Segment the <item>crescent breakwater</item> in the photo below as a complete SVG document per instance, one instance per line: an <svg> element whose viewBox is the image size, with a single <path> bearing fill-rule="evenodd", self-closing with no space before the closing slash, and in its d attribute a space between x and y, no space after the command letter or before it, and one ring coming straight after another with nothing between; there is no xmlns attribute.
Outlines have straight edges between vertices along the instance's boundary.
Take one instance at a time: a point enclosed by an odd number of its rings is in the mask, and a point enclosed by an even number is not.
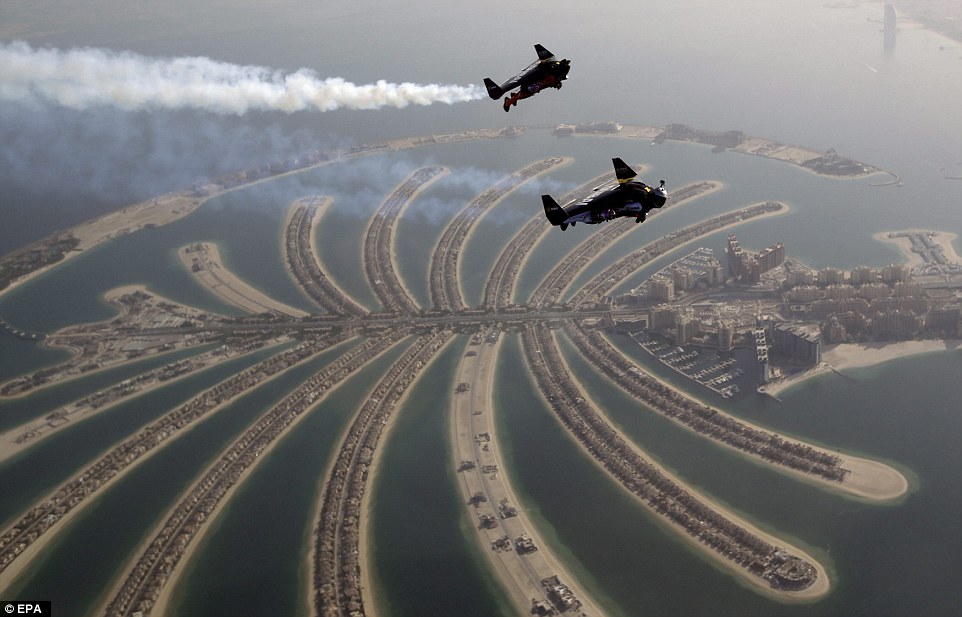
<svg viewBox="0 0 962 617"><path fill-rule="evenodd" d="M832 150L827 153L757 137L747 136L740 131L722 132L691 128L681 124L672 124L662 127L618 124L614 121L573 125L540 125L479 129L374 142L345 149L316 150L284 160L230 173L159 197L134 204L40 240L0 258L0 296L13 285L22 283L61 261L110 239L146 228L166 224L190 214L210 199L228 192L335 162L381 153L466 141L517 137L527 130L552 130L559 135L604 135L638 139L686 141L711 145L720 151L727 149L804 166L818 174L851 177L876 173L884 170L840 156Z"/></svg>
<svg viewBox="0 0 962 617"><path fill-rule="evenodd" d="M471 202L447 227L431 257L431 293L434 309L410 313L399 293L412 297L396 278L385 289L397 308L376 313L361 307L298 319L274 314L197 324L196 329L217 332L291 334L307 341L291 355L277 354L272 361L223 384L137 435L37 505L0 537L0 572L33 559L43 542L91 495L107 486L115 476L228 398L236 398L263 377L356 334L365 334L365 357L343 353L329 372L319 373L274 408L267 410L171 510L170 518L129 569L111 601L110 614L159 610L182 561L237 485L265 451L324 393L382 349L413 333L417 340L376 386L374 396L358 408L342 438L321 496L314 544L311 601L318 615L373 613L362 580L370 567L361 532L369 473L376 468L379 441L395 409L423 366L451 339L454 330L477 334L487 322L522 330L525 350L541 391L567 427L617 482L643 499L653 512L711 549L713 555L787 597L815 598L827 591L828 579L820 565L782 541L771 541L715 510L712 505L658 470L590 404L578 401L580 389L565 373L541 370L537 356L556 369L564 366L546 324L553 320L571 322L589 317L593 301L653 259L706 234L762 216L784 211L786 207L770 201L719 215L660 238L605 269L575 293L571 300L559 306L564 277L554 277L536 303L506 306L532 247L550 230L539 213L523 229L503 251L510 256L491 278L490 293L494 306L466 307L459 289L458 261L476 219L522 181L566 161L555 156L526 166ZM310 239L309 223L315 216L308 203L295 204L285 232L286 257L302 287L311 289L321 305L339 293L335 280L327 279ZM364 253L376 262L367 272L391 280L391 251L375 245L392 245L394 226L370 222ZM382 206L373 219L399 210L432 175L432 171L413 174ZM573 277L623 231L613 224L599 237L586 237ZM545 600L564 609L565 588L556 576L545 577ZM797 444L785 441L762 448L764 463L776 463L773 451L797 454ZM689 199L717 188L717 183L702 182L681 190ZM216 284L230 287L237 276L223 271ZM116 236L116 230L100 229L100 241ZM293 166L273 175L293 173L304 168ZM358 156L381 149L355 151ZM426 144L410 139L409 147ZM486 137L508 137L503 131ZM667 398L677 395L669 390L661 393ZM479 131L463 139L479 138Z"/></svg>

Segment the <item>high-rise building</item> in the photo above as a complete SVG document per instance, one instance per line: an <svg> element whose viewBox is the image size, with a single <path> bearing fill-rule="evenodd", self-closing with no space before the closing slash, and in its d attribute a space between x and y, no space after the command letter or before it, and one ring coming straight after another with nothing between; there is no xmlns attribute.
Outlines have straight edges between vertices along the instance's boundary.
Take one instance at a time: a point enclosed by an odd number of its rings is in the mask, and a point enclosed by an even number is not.
<svg viewBox="0 0 962 617"><path fill-rule="evenodd" d="M757 259L759 263L760 273L763 274L783 264L785 259L785 251L783 243L779 242L765 249L758 254Z"/></svg>
<svg viewBox="0 0 962 617"><path fill-rule="evenodd" d="M731 233L728 237L726 252L729 271L740 283L754 284L759 282L762 274L785 263L785 251L783 243L777 243L757 254L753 254L742 249L735 235Z"/></svg>
<svg viewBox="0 0 962 617"><path fill-rule="evenodd" d="M760 383L768 383L771 378L771 371L768 352L768 347L765 330L760 328L754 330L753 333L759 372L759 379Z"/></svg>
<svg viewBox="0 0 962 617"><path fill-rule="evenodd" d="M912 336L922 328L923 323L921 318L910 310L893 309L883 313L876 313L873 319L872 326L873 334L879 338L906 338Z"/></svg>
<svg viewBox="0 0 962 617"><path fill-rule="evenodd" d="M796 324L780 324L775 327L774 336L774 346L777 351L795 361L805 364L818 364L820 360L820 336L818 332Z"/></svg>
<svg viewBox="0 0 962 617"><path fill-rule="evenodd" d="M786 275L786 281L790 287L813 285L817 282L816 275L814 271L806 269L796 269Z"/></svg>
<svg viewBox="0 0 962 617"><path fill-rule="evenodd" d="M894 285L894 294L898 297L918 297L922 295L922 286L920 282L914 281L897 281Z"/></svg>
<svg viewBox="0 0 962 617"><path fill-rule="evenodd" d="M853 285L857 286L876 282L880 280L880 274L877 269L866 266L858 266L850 272L849 282Z"/></svg>
<svg viewBox="0 0 962 617"><path fill-rule="evenodd" d="M844 273L843 271L833 267L828 267L818 271L817 280L818 285L823 287L834 284L842 284L845 282L844 277Z"/></svg>
<svg viewBox="0 0 962 617"><path fill-rule="evenodd" d="M826 297L830 299L846 299L855 297L855 290L851 285L845 284L834 284L828 286L826 289Z"/></svg>
<svg viewBox="0 0 962 617"><path fill-rule="evenodd" d="M890 52L895 48L897 28L897 16L894 4L890 2L886 2L884 6L883 31L883 51Z"/></svg>
<svg viewBox="0 0 962 617"><path fill-rule="evenodd" d="M691 290L694 286L694 274L690 269L683 267L672 267L672 281L675 290Z"/></svg>
<svg viewBox="0 0 962 617"><path fill-rule="evenodd" d="M675 322L676 328L676 334L675 341L676 345L681 346L686 344L691 341L694 336L698 334L700 323L696 318L687 315L679 314L676 318Z"/></svg>
<svg viewBox="0 0 962 617"><path fill-rule="evenodd" d="M650 299L654 301L671 302L674 298L674 284L672 280L658 276L652 276L648 281L648 294Z"/></svg>
<svg viewBox="0 0 962 617"><path fill-rule="evenodd" d="M834 314L822 328L822 334L828 344L835 344L844 342L846 340L847 330L843 324L839 320Z"/></svg>
<svg viewBox="0 0 962 617"><path fill-rule="evenodd" d="M743 252L737 239L733 233L728 236L726 252L729 273L732 277L739 278L742 273L742 262Z"/></svg>
<svg viewBox="0 0 962 617"><path fill-rule="evenodd" d="M872 283L863 283L858 289L858 295L868 300L887 297L891 291L887 285L881 282L874 282Z"/></svg>
<svg viewBox="0 0 962 617"><path fill-rule="evenodd" d="M724 320L719 322L718 327L718 343L720 351L732 351L735 331L735 325L733 321Z"/></svg>
<svg viewBox="0 0 962 617"><path fill-rule="evenodd" d="M722 285L725 281L725 270L721 263L716 258L712 258L706 263L707 279L710 286L717 286Z"/></svg>
<svg viewBox="0 0 962 617"><path fill-rule="evenodd" d="M891 284L900 281L905 281L909 280L911 272L910 268L908 266L896 264L890 264L882 269L882 279L884 283Z"/></svg>
<svg viewBox="0 0 962 617"><path fill-rule="evenodd" d="M822 299L815 301L808 305L810 312L810 317L814 319L821 319L825 318L833 313L839 313L853 311L867 313L870 306L868 301L863 298L835 299Z"/></svg>
<svg viewBox="0 0 962 617"><path fill-rule="evenodd" d="M930 307L930 302L928 298L922 297L897 297L893 296L876 299L871 302L871 311L883 313L892 310L911 311L919 315L927 313Z"/></svg>
<svg viewBox="0 0 962 617"><path fill-rule="evenodd" d="M660 305L652 308L649 312L651 328L658 330L665 330L674 326L675 322L675 311L668 305Z"/></svg>
<svg viewBox="0 0 962 617"><path fill-rule="evenodd" d="M844 327L847 335L862 333L866 331L868 327L868 321L863 313L856 311L847 311L838 313L830 316L837 321L840 326Z"/></svg>
<svg viewBox="0 0 962 617"><path fill-rule="evenodd" d="M786 293L790 301L799 302L812 302L816 300L820 297L820 292L819 288L813 285L803 285L795 288Z"/></svg>
<svg viewBox="0 0 962 617"><path fill-rule="evenodd" d="M934 308L928 313L926 323L926 328L933 331L942 332L946 333L951 336L957 336L960 332L959 327L962 316L959 306L945 306Z"/></svg>

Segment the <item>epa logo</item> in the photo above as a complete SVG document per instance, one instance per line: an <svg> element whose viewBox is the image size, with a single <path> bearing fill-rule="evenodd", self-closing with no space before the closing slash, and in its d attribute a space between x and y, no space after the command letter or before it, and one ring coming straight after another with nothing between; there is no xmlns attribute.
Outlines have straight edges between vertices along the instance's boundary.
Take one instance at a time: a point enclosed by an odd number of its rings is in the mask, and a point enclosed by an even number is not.
<svg viewBox="0 0 962 617"><path fill-rule="evenodd" d="M48 601L12 601L3 603L4 615L31 615L35 617L43 616L47 617L51 615L51 603Z"/></svg>

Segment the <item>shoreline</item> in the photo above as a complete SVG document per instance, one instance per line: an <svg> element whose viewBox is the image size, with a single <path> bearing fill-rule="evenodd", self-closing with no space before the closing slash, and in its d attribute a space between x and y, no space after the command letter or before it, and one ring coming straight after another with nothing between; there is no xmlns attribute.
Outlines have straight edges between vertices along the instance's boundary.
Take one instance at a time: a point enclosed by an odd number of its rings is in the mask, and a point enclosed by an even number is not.
<svg viewBox="0 0 962 617"><path fill-rule="evenodd" d="M80 371L71 364L78 361L83 351L59 338L78 326L69 326L53 333L40 344L52 350L66 349L74 356L62 365L66 367L59 377L21 392L0 396L0 400L12 401L37 395L50 388L63 385L79 379L96 375L105 371L119 369L154 358L160 358L193 349L199 350L182 360L196 362L189 371L168 379L154 378L145 382L139 382L137 387L105 404L76 406L84 397L68 401L52 409L48 413L64 412L57 423L49 417L35 417L0 431L0 462L34 445L44 438L76 422L85 420L111 408L158 388L230 360L244 356L256 351L230 348L220 352L215 347L203 352L199 349L213 344L206 342L192 342L144 355L119 359L104 358L101 354L93 358L102 365L90 371ZM117 315L101 321L81 324L80 327L106 325L125 318L130 314L129 308L118 300L123 296L134 293L141 293L150 297L154 303L171 305L175 311L192 318L208 314L220 318L219 314L206 312L188 305L181 304L152 292L144 284L129 284L107 290L101 297L119 311ZM156 367L141 372L129 379L158 372ZM17 441L28 433L36 433L22 442ZM280 343L285 337L273 337L274 343ZM110 389L102 388L98 392Z"/></svg>
<svg viewBox="0 0 962 617"><path fill-rule="evenodd" d="M495 329L478 333L477 349L470 340L456 370L459 382L470 384L470 390L454 395L451 401L451 423L449 435L452 444L451 463L458 469L456 483L465 502L468 519L472 513L477 517L482 513L495 513L499 525L487 530L475 520L469 521L489 569L499 583L509 602L522 614L528 614L532 608L532 599L550 603L540 579L555 576L574 593L582 605L578 614L605 615L598 603L544 539L538 528L529 518L511 483L510 476L498 443L494 404L496 366L505 332ZM523 555L514 548L515 538L522 535L529 537L538 550ZM501 518L499 510L502 498L518 512L513 516ZM478 492L484 494L488 501L472 507L471 497ZM494 542L506 536L511 548L496 550ZM472 469L461 469L461 463L468 460L478 465ZM496 465L497 471L485 474L483 466ZM487 340L488 333L498 333L494 343ZM488 441L479 440L477 435L489 435Z"/></svg>
<svg viewBox="0 0 962 617"><path fill-rule="evenodd" d="M911 341L860 343L845 343L827 346L822 351L822 361L814 368L787 376L769 384L759 387L758 391L779 400L777 395L813 378L830 372L845 375L843 371L877 366L900 358L944 351L957 351L962 348L962 339L928 339Z"/></svg>
<svg viewBox="0 0 962 617"><path fill-rule="evenodd" d="M896 247L902 254L905 259L905 265L911 268L925 264L921 256L911 250L912 244L908 237L889 237L889 233L910 233L924 230L899 230L891 232L884 231L873 234L873 239ZM962 257L955 250L953 243L959 236L955 233L933 230L935 242L940 245L946 258L951 262L962 263Z"/></svg>
<svg viewBox="0 0 962 617"><path fill-rule="evenodd" d="M397 421L397 417L409 400L412 387L405 387L400 397L394 402L372 454L365 481L365 487L359 508L358 543L358 554L364 557L359 564L360 590L365 616L378 617L378 604L375 600L376 578L374 571L374 546L372 530L375 497L371 496L376 492L376 483L378 482L386 444ZM411 385L416 387L425 370L429 369L453 342L455 337L449 336L424 365L417 368L416 374ZM314 615L316 589L311 588L311 614ZM353 421L348 421L343 436L348 436Z"/></svg>
<svg viewBox="0 0 962 617"><path fill-rule="evenodd" d="M590 394L568 368L569 372L582 394L602 415L614 433L630 448L641 456L658 471L719 514L773 545L787 550L811 564L816 569L817 575L812 585L800 591L787 591L774 589L763 579L749 572L690 535L680 526L655 512L640 498L611 476L601 463L586 452L584 446L565 428L565 433L577 446L583 455L604 472L608 478L631 496L651 519L681 538L690 546L708 558L710 562L735 575L740 580L749 584L751 589L780 602L790 604L813 602L826 596L831 589L826 568L806 551L765 531L724 506L715 498L709 496L701 490L696 490L652 458L632 441L617 424L612 423L593 400ZM539 395L550 410L551 404L538 389ZM528 366L526 371L533 383L536 379ZM552 412L553 421L560 422L556 414Z"/></svg>
<svg viewBox="0 0 962 617"><path fill-rule="evenodd" d="M119 300L126 295L139 293L147 296L154 306L166 305L165 313L194 320L229 319L226 315L212 311L204 310L172 300L151 290L145 283L132 283L108 289L99 297L117 313L99 321L78 323L60 328L49 334L40 342L40 346L52 351L65 351L72 355L68 359L54 366L67 366L79 360L83 350L66 340L89 328L108 328L118 321L130 317L130 309ZM0 398L10 400L30 396L49 387L62 384L83 376L93 375L103 371L136 362L155 355L162 355L196 345L184 345L169 350L132 358L117 360L98 358L103 365L95 369L80 373L67 367L68 374L56 380L32 387L25 391L2 395ZM0 382L0 386L10 384L15 378ZM137 338L136 332L132 337Z"/></svg>
<svg viewBox="0 0 962 617"><path fill-rule="evenodd" d="M107 241L118 237L135 233L144 229L163 226L187 216L195 211L214 195L203 197L190 197L185 190L178 192L167 193L159 197L128 205L90 220L79 223L64 230L55 232L28 245L14 250L6 255L0 256L0 261L15 256L34 246L42 247L54 239L66 235L72 236L79 241L77 247L63 254L63 258L28 273L12 281L4 288L0 290L0 298L18 287L67 262L71 259Z"/></svg>
<svg viewBox="0 0 962 617"><path fill-rule="evenodd" d="M127 465L110 477L109 481L100 486L96 494L92 495L76 507L72 508L57 521L58 529L52 532L43 533L34 541L4 570L0 574L0 589L6 588L31 566L47 544L58 539L59 535L67 529L70 521L88 509L105 491L109 491L119 481L138 468L146 461L162 450L164 446L160 448L152 448L150 452ZM120 439L100 452L91 464L81 469L67 480L51 489L43 498L36 499L36 503L43 503L52 497L64 486L75 480L88 469L117 448L125 439ZM220 411L232 401L227 401L216 408L211 410L205 416L184 429L176 432L173 439L186 434ZM135 564L141 555L143 547L148 546L153 539L154 534L145 537L143 546L139 545L126 564ZM111 589L115 585L119 588L125 579L132 566L123 568L118 575L119 581L111 581ZM188 486L179 495L177 504L190 492L192 486ZM156 419L143 425L140 430L157 422ZM158 523L158 529L164 525L162 521Z"/></svg>
<svg viewBox="0 0 962 617"><path fill-rule="evenodd" d="M245 468L220 499L220 503L210 518L204 521L199 530L192 538L167 579L150 612L160 615L165 614L168 605L173 598L180 580L189 568L191 559L202 549L206 547L205 542L213 531L219 517L227 513L230 501L243 484L257 470L257 464L253 464ZM128 577L162 529L167 525L171 516L210 471L216 467L224 452L230 449L237 441L236 439L227 444L221 452L214 456L209 464L198 471L193 481L172 501L172 505L160 516L157 523L131 553L118 577L113 581L104 603L98 607L97 613L102 613L110 602L122 588ZM307 413L303 415L286 427L283 432L271 441L258 456L266 458L283 438ZM259 383L257 387L264 387L300 365L295 363ZM237 402L237 398L226 401L212 412L216 413ZM241 435L267 414L269 410L257 417L251 425L240 431ZM188 430L195 428L201 423L195 422ZM208 412L204 419L214 416ZM345 341L334 346L335 347L349 341Z"/></svg>
<svg viewBox="0 0 962 617"><path fill-rule="evenodd" d="M449 175L452 171L447 167L442 167L442 171L436 176L427 182L417 187L415 191L402 205L391 222L390 243L388 248L390 263L399 284L406 293L415 306L423 307L412 294L410 287L405 283L401 274L402 270L397 259L396 240L396 230L397 224L418 196L438 180ZM388 194L390 198L403 184L403 180ZM383 207L383 201L378 210Z"/></svg>
<svg viewBox="0 0 962 617"><path fill-rule="evenodd" d="M308 316L307 312L287 305L273 299L244 281L224 265L220 255L218 244L211 242L202 242L181 247L177 252L181 262L201 285L224 302L255 314L266 312L277 312L296 318Z"/></svg>
<svg viewBox="0 0 962 617"><path fill-rule="evenodd" d="M870 459L836 452L843 460L842 466L852 472L840 483L836 482L777 464L771 464L737 449L734 449L749 460L769 465L777 471L787 473L793 477L876 503L887 502L903 497L909 490L910 486L907 478L896 469L884 463ZM772 433L793 442L804 443L820 451L833 452L800 439L782 434L776 431L736 417L693 394L678 388L654 372L644 370L645 374L666 387L679 392L699 404L715 409L717 413L730 417L745 425L757 430ZM813 370L811 376L819 375L831 369L827 367L817 371ZM695 434L702 435L689 426L681 424L683 428ZM780 400L775 394L765 391L773 398ZM798 382L793 382L782 387L786 388ZM901 355L893 353L893 358Z"/></svg>

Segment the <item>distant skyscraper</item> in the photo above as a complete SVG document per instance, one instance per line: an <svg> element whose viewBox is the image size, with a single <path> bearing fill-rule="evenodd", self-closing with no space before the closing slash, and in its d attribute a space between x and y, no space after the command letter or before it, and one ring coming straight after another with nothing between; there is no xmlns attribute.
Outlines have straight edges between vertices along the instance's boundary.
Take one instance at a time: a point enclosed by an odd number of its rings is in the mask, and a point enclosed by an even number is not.
<svg viewBox="0 0 962 617"><path fill-rule="evenodd" d="M676 328L676 334L675 341L677 346L682 346L690 342L694 336L698 333L700 324L698 320L686 315L678 315L675 322Z"/></svg>
<svg viewBox="0 0 962 617"><path fill-rule="evenodd" d="M694 285L694 276L691 270L687 268L683 268L672 267L672 280L675 290L690 290Z"/></svg>
<svg viewBox="0 0 962 617"><path fill-rule="evenodd" d="M673 281L663 277L657 276L652 276L648 282L648 290L649 298L654 301L660 301L669 302L674 299L674 291L675 287Z"/></svg>
<svg viewBox="0 0 962 617"><path fill-rule="evenodd" d="M795 324L780 324L775 327L774 336L774 345L776 350L795 361L800 363L814 365L820 363L820 333Z"/></svg>
<svg viewBox="0 0 962 617"><path fill-rule="evenodd" d="M817 278L818 285L825 286L835 284L844 284L844 272L834 267L828 267L818 271Z"/></svg>
<svg viewBox="0 0 962 617"><path fill-rule="evenodd" d="M894 6L891 2L887 2L884 7L883 45L884 51L889 52L893 51L895 47L896 37L896 11Z"/></svg>
<svg viewBox="0 0 962 617"><path fill-rule="evenodd" d="M733 342L735 331L735 324L731 321L721 321L718 325L718 343L720 351L731 351L733 347Z"/></svg>
<svg viewBox="0 0 962 617"><path fill-rule="evenodd" d="M768 383L771 378L771 371L768 353L768 347L764 328L753 330L759 373L758 375L760 383Z"/></svg>
<svg viewBox="0 0 962 617"><path fill-rule="evenodd" d="M742 249L735 235L731 233L728 237L726 250L729 272L742 284L754 284L759 282L761 275L770 270L783 264L785 259L785 251L784 246L781 242L771 246L756 255Z"/></svg>

